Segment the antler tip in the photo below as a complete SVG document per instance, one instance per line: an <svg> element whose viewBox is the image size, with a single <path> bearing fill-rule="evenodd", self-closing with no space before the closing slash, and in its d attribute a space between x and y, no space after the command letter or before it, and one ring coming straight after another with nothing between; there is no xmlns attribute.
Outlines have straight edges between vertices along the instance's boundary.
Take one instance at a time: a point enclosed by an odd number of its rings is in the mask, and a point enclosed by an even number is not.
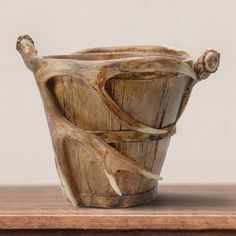
<svg viewBox="0 0 236 236"><path fill-rule="evenodd" d="M204 54L203 65L205 69L205 71L210 72L208 73L212 73L216 72L219 66L220 60L220 53L214 50L206 50Z"/></svg>
<svg viewBox="0 0 236 236"><path fill-rule="evenodd" d="M37 54L37 52L34 46L34 42L32 38L28 35L21 35L23 36L19 36L17 39L16 45L16 49L22 54L24 54L32 52Z"/></svg>
<svg viewBox="0 0 236 236"><path fill-rule="evenodd" d="M210 49L208 49L200 56L194 64L193 66L196 73L197 73L199 81L200 80L205 79L212 73L216 72L219 66L220 62L220 53L214 50Z"/></svg>

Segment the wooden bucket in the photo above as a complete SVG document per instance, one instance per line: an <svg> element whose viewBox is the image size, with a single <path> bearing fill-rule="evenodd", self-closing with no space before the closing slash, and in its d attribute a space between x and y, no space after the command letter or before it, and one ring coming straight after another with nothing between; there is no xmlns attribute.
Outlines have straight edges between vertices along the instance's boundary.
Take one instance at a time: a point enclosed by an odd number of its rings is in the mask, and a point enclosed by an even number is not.
<svg viewBox="0 0 236 236"><path fill-rule="evenodd" d="M175 126L187 103L193 86L199 81L208 77L210 73L215 72L219 64L219 52L208 50L194 63L191 58L186 52L158 46L151 46L98 48L86 50L67 55L60 55L44 57L38 57L33 41L28 35L17 38L17 47L29 69L33 71L42 97L47 117L55 153L55 160L63 192L75 206L116 207L125 207L143 204L154 199L157 194L157 180L161 179L160 174L171 137L175 132Z"/></svg>

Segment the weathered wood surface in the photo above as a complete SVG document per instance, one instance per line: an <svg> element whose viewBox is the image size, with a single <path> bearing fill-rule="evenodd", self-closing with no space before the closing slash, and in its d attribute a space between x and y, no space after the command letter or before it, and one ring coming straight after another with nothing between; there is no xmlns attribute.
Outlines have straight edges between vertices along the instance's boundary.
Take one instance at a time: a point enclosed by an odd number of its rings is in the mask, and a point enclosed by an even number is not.
<svg viewBox="0 0 236 236"><path fill-rule="evenodd" d="M156 197L157 180L161 179L160 174L171 137L175 132L175 125L186 105L193 86L200 80L204 79L217 70L219 63L219 53L208 49L194 64L191 58L186 52L157 46L141 47L116 47L84 50L74 54L43 57L38 57L32 39L28 36L22 36L18 38L17 47L29 69L33 72L43 100L54 147L56 164L61 181L62 189L73 205L77 205L108 207L124 207L142 204L150 201Z"/></svg>
<svg viewBox="0 0 236 236"><path fill-rule="evenodd" d="M142 232L150 233L167 231L167 235L172 235L170 231L182 233L186 231L195 235L208 235L207 232L215 232L210 235L229 235L225 232L233 232L236 228L236 185L201 185L184 185L170 186L160 185L159 194L157 198L151 203L146 205L136 207L119 209L98 209L81 207L76 209L63 199L59 187L0 187L0 235L3 235L4 230L29 230L51 230L49 235L54 235L53 232L66 232L70 235L74 235L82 230L86 230L83 235L95 235L90 232L94 230L109 232L118 231L117 235L129 235L128 232L133 232L133 230L140 236ZM67 229L71 231L62 231Z"/></svg>

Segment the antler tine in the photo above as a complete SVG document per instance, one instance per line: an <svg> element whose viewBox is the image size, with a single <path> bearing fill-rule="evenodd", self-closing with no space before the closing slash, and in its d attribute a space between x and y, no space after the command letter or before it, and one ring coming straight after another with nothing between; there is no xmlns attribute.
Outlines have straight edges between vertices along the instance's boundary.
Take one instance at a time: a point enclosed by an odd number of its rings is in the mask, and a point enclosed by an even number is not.
<svg viewBox="0 0 236 236"><path fill-rule="evenodd" d="M206 50L196 61L193 66L194 69L198 75L198 79L201 80L205 79L212 73L216 72L219 66L220 60L220 53L214 50L210 49L208 50Z"/></svg>
<svg viewBox="0 0 236 236"><path fill-rule="evenodd" d="M34 59L38 59L37 54L38 53L35 47L34 42L30 36L28 35L24 35L18 37L16 45L16 49L18 50L22 57L26 65L30 70L34 72L37 68L36 66L37 64Z"/></svg>

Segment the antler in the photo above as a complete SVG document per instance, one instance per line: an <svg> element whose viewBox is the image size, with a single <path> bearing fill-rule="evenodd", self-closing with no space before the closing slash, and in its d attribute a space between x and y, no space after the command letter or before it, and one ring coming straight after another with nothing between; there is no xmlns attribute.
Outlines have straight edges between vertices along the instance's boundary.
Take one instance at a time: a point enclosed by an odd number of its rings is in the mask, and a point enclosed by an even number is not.
<svg viewBox="0 0 236 236"><path fill-rule="evenodd" d="M34 71L36 65L34 62L35 60L33 59L37 58L37 50L35 49L34 42L30 36L28 35L22 35L24 36L19 36L17 40L16 49L18 50L22 57L27 67L32 71Z"/></svg>
<svg viewBox="0 0 236 236"><path fill-rule="evenodd" d="M220 60L220 53L217 52L217 51L210 49L208 50L206 50L196 61L193 66L194 70L195 70L198 76L198 80L202 80L207 78L210 74L216 72L219 66Z"/></svg>

